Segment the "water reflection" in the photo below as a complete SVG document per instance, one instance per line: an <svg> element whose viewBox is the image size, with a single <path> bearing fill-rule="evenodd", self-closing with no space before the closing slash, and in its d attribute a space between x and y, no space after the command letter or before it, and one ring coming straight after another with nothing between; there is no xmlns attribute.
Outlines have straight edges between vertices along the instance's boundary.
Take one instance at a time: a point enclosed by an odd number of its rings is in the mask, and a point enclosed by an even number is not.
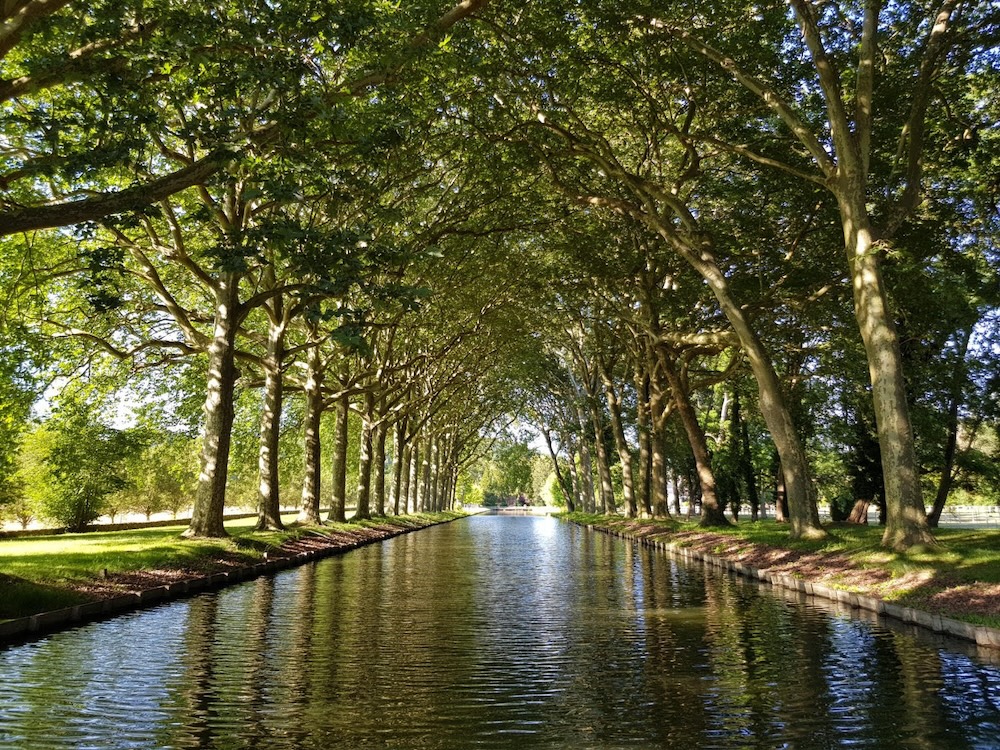
<svg viewBox="0 0 1000 750"><path fill-rule="evenodd" d="M643 747L722 748L990 748L1000 746L1000 669L904 633L884 630L760 592L751 584L549 518L491 516L436 527L244 585L71 631L0 652L0 747L327 748L383 747L404 748L600 748Z"/></svg>

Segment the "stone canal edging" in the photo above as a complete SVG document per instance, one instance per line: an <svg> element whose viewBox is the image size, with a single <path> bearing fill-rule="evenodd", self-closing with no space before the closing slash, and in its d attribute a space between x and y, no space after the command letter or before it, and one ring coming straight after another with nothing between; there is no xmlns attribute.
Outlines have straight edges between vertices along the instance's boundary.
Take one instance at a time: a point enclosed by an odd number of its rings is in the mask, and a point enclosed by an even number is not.
<svg viewBox="0 0 1000 750"><path fill-rule="evenodd" d="M251 565L236 567L226 571L199 576L109 598L105 598L65 608L0 622L0 645L15 641L23 641L55 631L141 609L194 594L216 590L355 549L453 520L448 519L419 526L385 528L384 535L360 538L351 542L315 548Z"/></svg>
<svg viewBox="0 0 1000 750"><path fill-rule="evenodd" d="M711 567L732 572L748 579L768 584L778 589L796 593L803 597L813 596L835 602L859 614L864 612L889 618L934 632L972 642L983 648L1000 649L1000 629L975 625L921 610L897 605L879 598L847 591L812 582L786 573L773 573L766 569L759 569L740 562L671 543L661 539L653 539L586 523L587 528L624 539L638 542L642 545L664 551L679 559L689 562L700 562Z"/></svg>

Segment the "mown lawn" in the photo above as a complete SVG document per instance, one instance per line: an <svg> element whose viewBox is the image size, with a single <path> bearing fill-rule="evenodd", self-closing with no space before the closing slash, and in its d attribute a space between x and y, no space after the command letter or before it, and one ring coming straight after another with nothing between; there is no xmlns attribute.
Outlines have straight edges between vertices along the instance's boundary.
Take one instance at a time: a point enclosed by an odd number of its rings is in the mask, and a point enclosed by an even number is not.
<svg viewBox="0 0 1000 750"><path fill-rule="evenodd" d="M227 565L247 565L260 562L266 552L300 536L315 532L345 532L384 523L405 527L426 526L436 515L427 514L319 527L293 527L281 532L254 532L255 518L233 519L225 524L231 536L227 539L183 539L180 535L187 525L109 532L96 532L4 539L0 539L0 619L8 619L78 604L91 598L78 590L86 582L120 574L162 570L183 570L195 573L217 570L223 561ZM289 525L296 519L293 514L282 519Z"/></svg>

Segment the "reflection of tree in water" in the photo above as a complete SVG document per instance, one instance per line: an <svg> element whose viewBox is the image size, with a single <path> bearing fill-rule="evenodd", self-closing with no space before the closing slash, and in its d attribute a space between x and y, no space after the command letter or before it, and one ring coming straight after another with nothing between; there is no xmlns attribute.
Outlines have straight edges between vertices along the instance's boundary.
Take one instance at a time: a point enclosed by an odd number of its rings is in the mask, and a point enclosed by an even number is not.
<svg viewBox="0 0 1000 750"><path fill-rule="evenodd" d="M832 647L827 620L798 607L792 607L730 577L705 568L707 653L714 678L713 688L707 696L715 726L709 731L712 738L749 737L759 743L779 745L789 742L794 746L823 746L821 738L834 738L833 699L829 692L823 668L823 655Z"/></svg>
<svg viewBox="0 0 1000 750"><path fill-rule="evenodd" d="M272 654L272 646L276 645L272 636L275 627L286 627L287 623L273 621L275 579L271 576L258 577L251 585L253 593L247 617L246 664L246 673L243 680L241 702L247 707L244 728L241 732L251 747L266 747L274 733L267 719L273 713L267 710L267 692L270 687L271 675L268 669L268 656Z"/></svg>
<svg viewBox="0 0 1000 750"><path fill-rule="evenodd" d="M1000 730L1000 675L963 656L939 651L918 640L780 600L734 578L575 527L536 525L529 519L482 519L402 537L227 590L65 633L26 648L0 652L0 744L28 747L90 745L134 744L170 747L355 747L364 741L402 747L528 746L567 747L807 748L844 746L916 748L993 747ZM20 713L5 710L14 701Z"/></svg>
<svg viewBox="0 0 1000 750"><path fill-rule="evenodd" d="M977 722L967 722L954 705L947 705L942 699L944 685L942 660L937 650L921 645L908 635L893 632L879 639L885 646L877 650L884 662L882 672L896 675L897 679L890 694L892 701L883 703L886 725L884 731L892 732L905 739L905 747L932 750L947 747L971 747L976 745L968 735L977 728ZM966 683L950 694L967 702L969 696L976 692L974 683ZM996 742L1000 733L986 734L990 742Z"/></svg>
<svg viewBox="0 0 1000 750"><path fill-rule="evenodd" d="M356 604L349 595L352 585L343 569L344 555L332 558L324 564L316 566L314 604L313 614L301 613L312 623L311 650L304 670L308 673L307 686L307 702L305 719L316 720L324 714L336 712L340 703L345 701L345 692L340 673L342 654L347 652L350 645L345 639L347 635L347 617Z"/></svg>
<svg viewBox="0 0 1000 750"><path fill-rule="evenodd" d="M0 687L0 719L0 744L28 748L44 748L50 737L75 737L74 724L79 720L78 711L92 700L90 687L91 673L100 642L96 636L86 637L87 631L79 631L80 638L67 638L65 634L59 634L46 643L44 648L31 651L11 663L0 653L2 681ZM5 695L4 686L24 686L16 695L18 712L10 716L6 712L16 702ZM64 679L52 679L53 674L62 675Z"/></svg>
<svg viewBox="0 0 1000 750"><path fill-rule="evenodd" d="M703 644L703 634L700 623L685 614L688 600L700 589L684 569L668 557L643 552L638 557L642 572L640 578L646 582L640 599L635 606L645 613L641 644L645 656L643 673L644 693L655 698L646 724L655 732L655 741L665 746L676 746L685 741L694 746L693 738L704 736L708 727L708 716L702 694L702 681L695 676Z"/></svg>
<svg viewBox="0 0 1000 750"><path fill-rule="evenodd" d="M940 670L942 687L939 693L940 716L947 725L948 731L964 738L965 745L983 747L995 742L1000 735L1000 675L981 668L964 656L942 651L937 654Z"/></svg>
<svg viewBox="0 0 1000 750"><path fill-rule="evenodd" d="M311 563L298 568L293 574L295 583L294 594L285 594L280 602L284 607L276 616L276 626L285 633L274 673L274 684L269 686L272 717L281 719L277 729L291 747L302 747L312 734L312 728L307 724L310 702L314 697L312 664L315 621L316 564ZM261 746L274 745L275 734ZM274 707L281 707L280 712L273 711Z"/></svg>
<svg viewBox="0 0 1000 750"><path fill-rule="evenodd" d="M171 738L170 744L185 747L190 746L204 748L213 747L214 732L211 720L213 709L219 699L215 691L216 668L214 645L217 633L218 594L194 597L189 602L187 623L179 658L182 665L182 671L173 692L175 697L174 716L164 725L178 727L179 736Z"/></svg>

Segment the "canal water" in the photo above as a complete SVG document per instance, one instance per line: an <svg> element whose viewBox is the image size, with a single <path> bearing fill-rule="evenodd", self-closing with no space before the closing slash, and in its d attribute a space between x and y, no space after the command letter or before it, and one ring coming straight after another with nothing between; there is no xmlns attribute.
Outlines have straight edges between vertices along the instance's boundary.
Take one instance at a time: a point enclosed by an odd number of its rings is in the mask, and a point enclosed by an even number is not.
<svg viewBox="0 0 1000 750"><path fill-rule="evenodd" d="M1000 670L934 640L866 625L818 608L790 602L727 575L550 518L484 516L439 526L245 584L86 626L0 651L0 747L5 748L589 748L1000 748Z"/></svg>

